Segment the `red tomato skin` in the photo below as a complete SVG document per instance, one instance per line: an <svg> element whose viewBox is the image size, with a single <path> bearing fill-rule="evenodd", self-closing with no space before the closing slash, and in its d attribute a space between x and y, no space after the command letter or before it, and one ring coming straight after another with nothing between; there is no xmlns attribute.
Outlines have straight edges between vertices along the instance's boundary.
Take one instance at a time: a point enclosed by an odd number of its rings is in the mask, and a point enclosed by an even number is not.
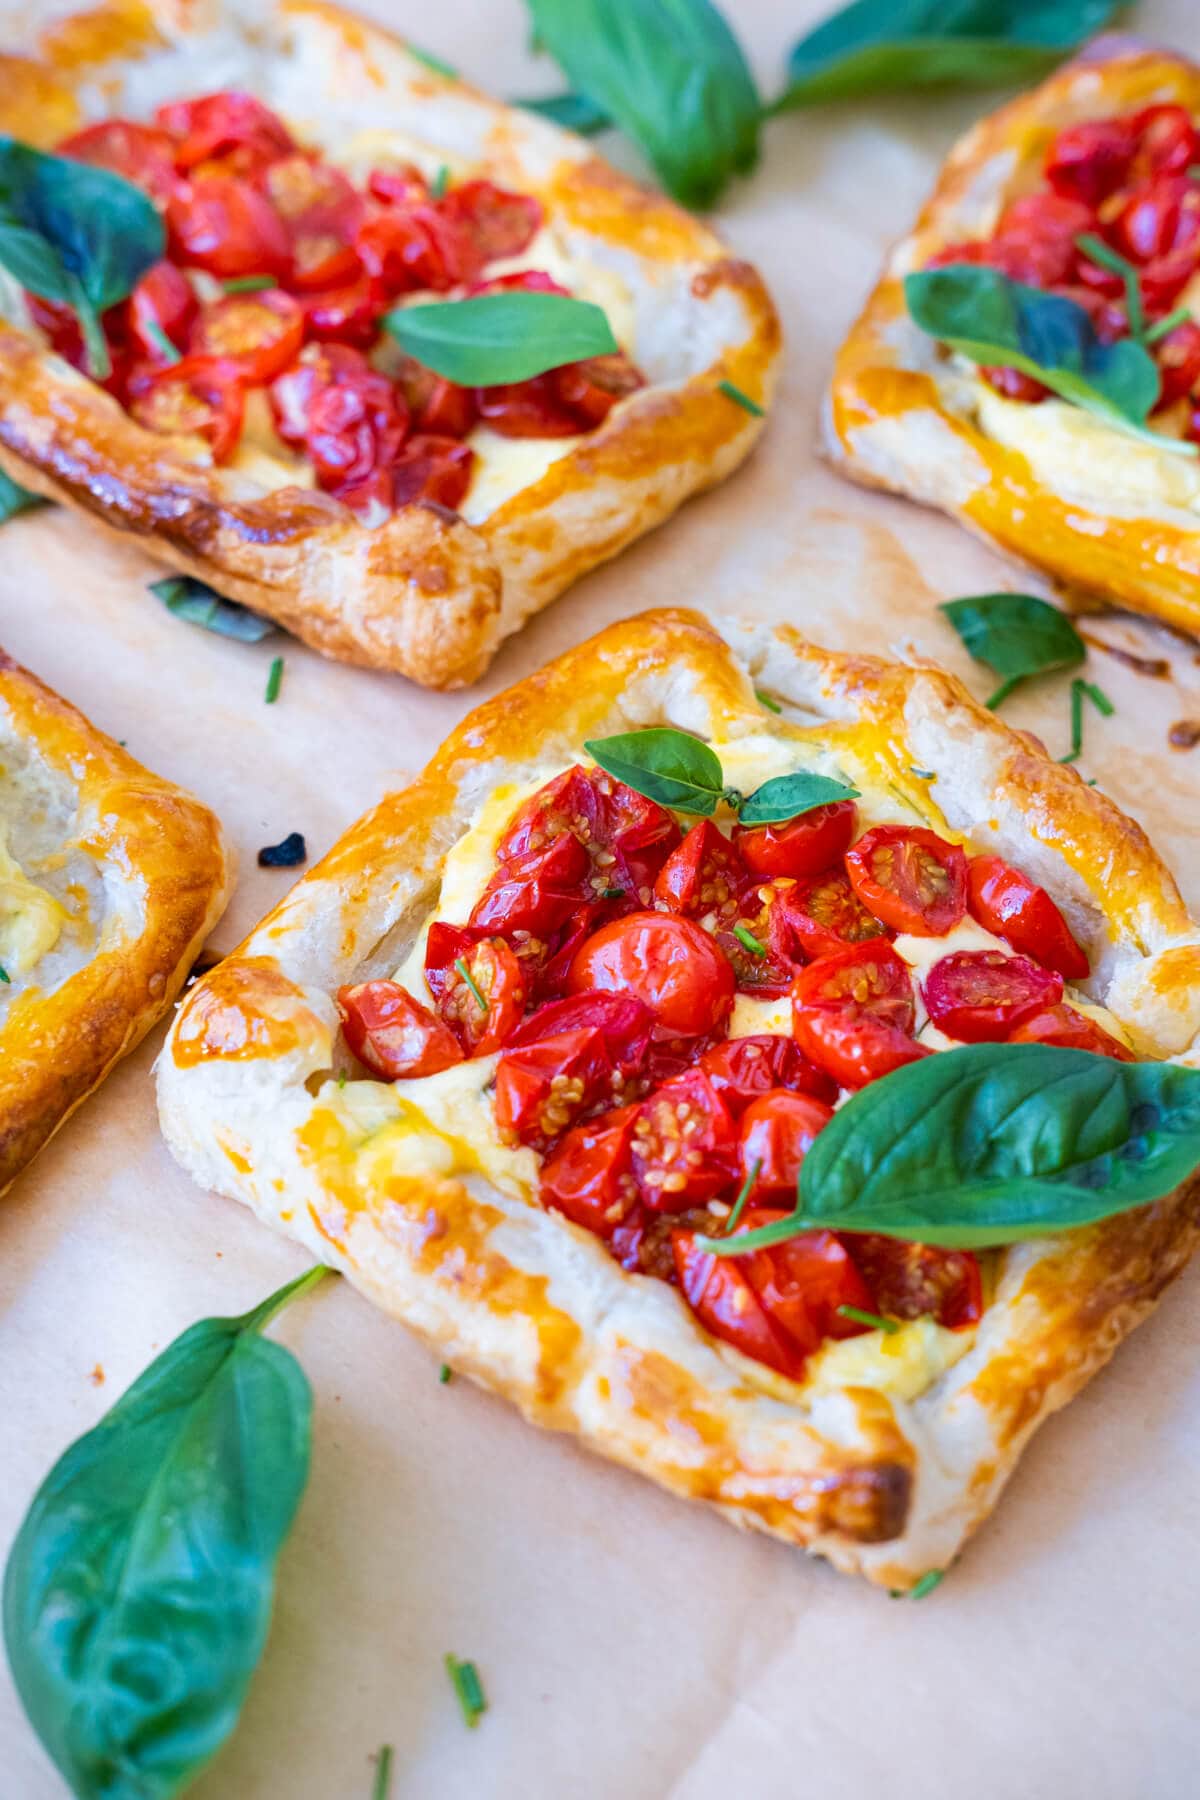
<svg viewBox="0 0 1200 1800"><path fill-rule="evenodd" d="M915 1023L915 1000L909 967L887 942L872 941L848 947L814 962L800 971L791 989L794 1007L853 1007L907 1033Z"/></svg>
<svg viewBox="0 0 1200 1800"><path fill-rule="evenodd" d="M805 1156L814 1139L834 1115L831 1107L808 1095L778 1087L753 1100L742 1114L739 1137L739 1169L743 1183L754 1174L752 1193L756 1203L794 1205L799 1174Z"/></svg>
<svg viewBox="0 0 1200 1800"><path fill-rule="evenodd" d="M736 905L715 921L715 941L733 967L737 990L757 997L772 998L787 994L796 966L780 924L780 916L792 883L785 877L766 881L751 879L743 888ZM753 948L738 933L739 928L762 949Z"/></svg>
<svg viewBox="0 0 1200 1800"><path fill-rule="evenodd" d="M148 429L169 432L177 430L195 433L209 441L214 463L221 464L231 459L240 440L244 414L244 390L237 370L223 359L189 355L174 364L132 370L128 380L129 408L134 418ZM169 393L180 390L195 397L208 414L202 420L177 426L169 423Z"/></svg>
<svg viewBox="0 0 1200 1800"><path fill-rule="evenodd" d="M1077 200L1094 209L1123 184L1132 162L1137 136L1133 121L1128 119L1086 121L1068 127L1057 135L1047 155L1045 171L1049 184L1060 195Z"/></svg>
<svg viewBox="0 0 1200 1800"><path fill-rule="evenodd" d="M439 972L438 1009L468 1057L484 1057L500 1049L511 1037L523 1019L528 990L525 975L511 947L499 936L486 936L458 948L454 957ZM486 1011L482 1013L469 984L455 965L461 960L485 999Z"/></svg>
<svg viewBox="0 0 1200 1800"><path fill-rule="evenodd" d="M174 141L169 134L152 127L120 119L111 119L96 123L69 137L58 145L57 154L110 170L137 185L160 202L165 202L177 185Z"/></svg>
<svg viewBox="0 0 1200 1800"><path fill-rule="evenodd" d="M579 419L561 400L551 375L543 374L522 382L479 388L474 392L479 419L497 434L512 438L552 438L579 435L582 429Z"/></svg>
<svg viewBox="0 0 1200 1800"><path fill-rule="evenodd" d="M645 385L645 378L623 351L566 365L552 372L553 386L558 398L577 421L578 429L585 432L599 428L616 404Z"/></svg>
<svg viewBox="0 0 1200 1800"><path fill-rule="evenodd" d="M649 906L659 869L680 840L679 826L666 810L600 770L572 766L539 790L517 810L496 852L501 863L568 833L582 844L592 868L588 899L606 898L613 887L620 888L625 903Z"/></svg>
<svg viewBox="0 0 1200 1800"><path fill-rule="evenodd" d="M280 119L256 98L245 92L231 90L169 103L158 108L155 124L180 141L175 147L175 161L182 171L231 151L249 152L243 166L248 168L287 154L295 148L292 138Z"/></svg>
<svg viewBox="0 0 1200 1800"><path fill-rule="evenodd" d="M970 914L979 924L1009 944L1012 949L1056 971L1067 980L1083 980L1090 974L1089 958L1073 937L1061 912L1048 893L998 856L975 856L969 860L967 897Z"/></svg>
<svg viewBox="0 0 1200 1800"><path fill-rule="evenodd" d="M794 959L816 960L864 942L888 942L892 934L859 900L843 870L834 868L816 876L801 878L782 900L778 915L778 925L783 937L782 949Z"/></svg>
<svg viewBox="0 0 1200 1800"><path fill-rule="evenodd" d="M906 1320L929 1316L948 1329L962 1329L979 1322L983 1308L981 1269L977 1258L972 1252L950 1250L869 1234L843 1234L843 1240L872 1293L871 1310L886 1316Z"/></svg>
<svg viewBox="0 0 1200 1800"><path fill-rule="evenodd" d="M586 1113L621 1096L614 1089L612 1064L604 1034L598 1029L583 1029L542 1037L531 1043L505 1047L500 1054L495 1081L495 1115L502 1137L543 1151Z"/></svg>
<svg viewBox="0 0 1200 1800"><path fill-rule="evenodd" d="M501 188L483 178L452 186L439 204L440 214L469 235L482 262L521 254L527 249L543 223L544 214L540 204L534 197Z"/></svg>
<svg viewBox="0 0 1200 1800"><path fill-rule="evenodd" d="M710 820L705 819L691 827L660 869L654 885L654 899L661 908L695 919L713 912L719 916L735 911L738 897L746 883L746 871L733 845Z"/></svg>
<svg viewBox="0 0 1200 1800"><path fill-rule="evenodd" d="M838 1086L829 1075L806 1058L792 1038L769 1034L724 1040L703 1053L698 1064L725 1101L734 1117L739 1118L751 1102L777 1087L809 1096L831 1107L837 1098Z"/></svg>
<svg viewBox="0 0 1200 1800"><path fill-rule="evenodd" d="M1025 1019L1010 1036L1007 1041L1015 1043L1043 1043L1059 1047L1074 1048L1128 1062L1138 1060L1133 1052L1092 1020L1068 1004L1060 1003Z"/></svg>
<svg viewBox="0 0 1200 1800"><path fill-rule="evenodd" d="M1154 353L1159 367L1161 386L1159 398L1154 410L1160 410L1170 406L1191 393L1200 377L1200 326L1190 319L1174 328L1156 343Z"/></svg>
<svg viewBox="0 0 1200 1800"><path fill-rule="evenodd" d="M294 298L274 288L261 293L231 294L204 309L194 323L190 348L195 354L220 356L236 366L247 384L265 385L290 366L300 352L303 341L303 312Z"/></svg>
<svg viewBox="0 0 1200 1800"><path fill-rule="evenodd" d="M723 1192L737 1176L737 1134L730 1112L706 1075L697 1068L690 1068L666 1081L640 1105L633 1127L632 1146L633 1171L643 1203L653 1212L674 1212L701 1205Z"/></svg>
<svg viewBox="0 0 1200 1800"><path fill-rule="evenodd" d="M225 280L252 274L283 276L290 266L290 246L286 229L266 198L247 182L224 176L209 176L181 185L168 200L166 214L170 257L178 263L201 268Z"/></svg>
<svg viewBox="0 0 1200 1800"><path fill-rule="evenodd" d="M631 1171L630 1139L637 1108L631 1105L607 1112L568 1131L542 1164L539 1195L542 1205L556 1211L608 1241L637 1204L637 1189Z"/></svg>
<svg viewBox="0 0 1200 1800"><path fill-rule="evenodd" d="M1135 137L1137 171L1154 175L1183 174L1200 158L1200 139L1190 114L1183 106L1167 103L1147 106L1129 121Z"/></svg>
<svg viewBox="0 0 1200 1800"><path fill-rule="evenodd" d="M842 1086L854 1090L930 1053L909 1035L915 1020L915 1002L908 968L887 944L855 946L814 962L800 972L792 986L793 1036L804 1054Z"/></svg>
<svg viewBox="0 0 1200 1800"><path fill-rule="evenodd" d="M758 827L735 826L734 843L747 868L758 877L805 877L819 874L839 861L850 847L857 825L857 809L852 799L821 806L782 824Z"/></svg>
<svg viewBox="0 0 1200 1800"><path fill-rule="evenodd" d="M967 860L962 849L924 828L886 825L870 829L847 853L845 863L850 882L864 906L886 925L898 932L934 937L945 935L966 916Z"/></svg>
<svg viewBox="0 0 1200 1800"><path fill-rule="evenodd" d="M589 858L580 842L567 832L540 849L503 861L471 912L470 923L503 933L523 929L543 936L563 925L580 905Z"/></svg>
<svg viewBox="0 0 1200 1800"><path fill-rule="evenodd" d="M956 1040L971 1043L1004 1041L1021 1022L1062 1000L1064 978L1025 957L997 950L955 952L932 965L923 985L923 995L930 1018L936 1027Z"/></svg>
<svg viewBox="0 0 1200 1800"><path fill-rule="evenodd" d="M536 1042L546 1037L584 1030L599 1030L604 1040L607 1054L614 1068L627 1077L641 1071L652 1038L654 1018L650 1008L632 994L594 992L547 1002L539 1006L520 1023L509 1041L513 1048Z"/></svg>
<svg viewBox="0 0 1200 1800"><path fill-rule="evenodd" d="M163 260L153 265L136 284L125 308L126 328L131 343L141 355L152 361L162 359L162 349L146 328L157 326L178 349L182 350L199 307L194 292L185 275L169 261Z"/></svg>
<svg viewBox="0 0 1200 1800"><path fill-rule="evenodd" d="M378 334L378 320L386 305L372 281L364 275L340 286L303 293L300 297L304 313L306 338L311 342L344 346L360 351L370 349Z"/></svg>
<svg viewBox="0 0 1200 1800"><path fill-rule="evenodd" d="M420 432L410 437L391 466L392 484L391 504L398 508L420 501L437 505L452 513L460 507L469 489L475 461L474 449L457 439Z"/></svg>
<svg viewBox="0 0 1200 1800"><path fill-rule="evenodd" d="M462 1062L464 1055L448 1026L397 983L385 979L341 987L336 993L336 1003L346 1041L355 1056L374 1074L387 1081L418 1078L436 1073Z"/></svg>
<svg viewBox="0 0 1200 1800"><path fill-rule="evenodd" d="M587 939L576 954L567 978L567 993L601 990L633 992L651 1007L665 1036L702 1036L723 1024L732 1009L734 996L734 969L707 933L687 919L671 914L636 912L607 924Z"/></svg>

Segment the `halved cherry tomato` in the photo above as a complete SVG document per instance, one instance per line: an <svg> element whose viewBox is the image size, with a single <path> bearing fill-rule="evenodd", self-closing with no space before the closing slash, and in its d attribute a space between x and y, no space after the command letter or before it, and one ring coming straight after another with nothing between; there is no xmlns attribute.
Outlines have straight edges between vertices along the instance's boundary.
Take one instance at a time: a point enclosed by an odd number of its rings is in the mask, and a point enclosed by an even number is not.
<svg viewBox="0 0 1200 1800"><path fill-rule="evenodd" d="M678 1231L673 1239L679 1283L688 1305L711 1334L790 1379L802 1380L806 1361L827 1338L846 1338L861 1334L865 1327L839 1314L841 1305L870 1310L871 1296L848 1251L830 1231L804 1232L774 1247L737 1257L719 1257L699 1249L692 1231ZM734 1237L786 1217L784 1212L763 1208L748 1212Z"/></svg>
<svg viewBox="0 0 1200 1800"><path fill-rule="evenodd" d="M915 1020L915 1001L908 967L887 944L855 946L818 960L800 971L792 987L793 1034L803 1053L845 1087L856 1089L930 1053L909 1035Z"/></svg>
<svg viewBox="0 0 1200 1800"><path fill-rule="evenodd" d="M425 177L415 165L406 164L393 168L377 168L370 171L367 181L367 190L372 197L385 203L408 207L429 201L429 189Z"/></svg>
<svg viewBox="0 0 1200 1800"><path fill-rule="evenodd" d="M579 418L560 398L551 374L543 374L519 383L499 385L476 389L476 402L480 420L499 435L514 438L564 437L580 434L583 429Z"/></svg>
<svg viewBox="0 0 1200 1800"><path fill-rule="evenodd" d="M639 1106L633 1125L632 1144L633 1171L643 1203L654 1212L671 1212L703 1204L729 1187L737 1172L737 1132L727 1106L704 1072L694 1067L666 1081Z"/></svg>
<svg viewBox="0 0 1200 1800"><path fill-rule="evenodd" d="M286 225L292 244L292 265L289 277L290 286L303 291L319 291L352 283L363 271L351 241L365 214L365 204L342 171L309 155L298 153L272 162L260 174L258 184Z"/></svg>
<svg viewBox="0 0 1200 1800"><path fill-rule="evenodd" d="M384 1080L411 1079L431 1075L463 1061L463 1053L447 1025L393 980L376 980L340 988L335 998L347 1044L360 1062Z"/></svg>
<svg viewBox="0 0 1200 1800"><path fill-rule="evenodd" d="M1094 228L1095 220L1091 208L1047 190L1039 190L1016 199L1003 210L995 234L985 248L983 260L1001 270L1013 280L1049 288L1073 278L1077 265L1076 238Z"/></svg>
<svg viewBox="0 0 1200 1800"><path fill-rule="evenodd" d="M954 952L932 965L923 983L923 996L931 1021L944 1033L965 1043L1004 1041L1022 1021L1062 1000L1064 978L1025 957L996 950Z"/></svg>
<svg viewBox="0 0 1200 1800"><path fill-rule="evenodd" d="M353 247L362 264L382 292L389 297L419 289L443 290L475 280L483 265L472 238L434 205L419 205L406 210L382 209L368 214L354 234Z"/></svg>
<svg viewBox="0 0 1200 1800"><path fill-rule="evenodd" d="M831 1107L808 1095L777 1087L752 1101L742 1115L738 1150L741 1181L754 1177L752 1195L761 1204L794 1204L802 1162L815 1137L834 1115Z"/></svg>
<svg viewBox="0 0 1200 1800"><path fill-rule="evenodd" d="M171 258L184 265L202 268L219 277L232 278L253 274L283 276L292 261L287 230L267 199L248 182L225 176L211 176L180 184L167 201L166 220Z"/></svg>
<svg viewBox="0 0 1200 1800"><path fill-rule="evenodd" d="M1090 971L1089 959L1072 935L1062 913L1046 891L998 856L973 856L968 863L968 906L972 917L986 929L1005 940L1013 949L1072 981L1086 978Z"/></svg>
<svg viewBox="0 0 1200 1800"><path fill-rule="evenodd" d="M516 955L502 937L487 936L472 944L464 944L445 969L438 999L441 1015L450 1026L468 1056L487 1056L507 1042L523 1019L527 995L526 982ZM476 997L476 990L483 996L483 1008Z"/></svg>
<svg viewBox="0 0 1200 1800"><path fill-rule="evenodd" d="M567 992L606 991L631 992L651 1006L664 1036L701 1036L722 1026L734 1004L734 969L708 934L691 921L674 914L636 912L606 924L586 940L575 955L567 980Z"/></svg>
<svg viewBox="0 0 1200 1800"><path fill-rule="evenodd" d="M611 1064L621 1077L628 1079L636 1075L643 1067L653 1032L654 1016L648 1006L631 994L595 992L552 1001L538 1006L517 1028L509 1042L516 1047L563 1033L587 1029L601 1032Z"/></svg>
<svg viewBox="0 0 1200 1800"><path fill-rule="evenodd" d="M763 997L774 997L786 993L796 970L790 953L787 934L780 924L780 916L793 884L784 877L771 881L752 881L743 888L735 907L716 921L715 940L733 967L738 990Z"/></svg>
<svg viewBox="0 0 1200 1800"><path fill-rule="evenodd" d="M654 899L665 909L693 919L715 914L718 918L735 914L739 894L746 883L746 871L730 840L709 820L705 819L691 827L660 869L654 887Z"/></svg>
<svg viewBox="0 0 1200 1800"><path fill-rule="evenodd" d="M586 769L574 765L540 789L518 809L496 851L500 863L545 845L567 831L583 845L591 862L590 897L650 905L657 873L680 840L679 827L668 811L598 768Z"/></svg>
<svg viewBox="0 0 1200 1800"><path fill-rule="evenodd" d="M408 421L403 395L384 376L372 369L361 354L346 345L309 345L294 364L272 382L269 397L278 432L287 444L305 448L322 487L337 492L367 480L377 469L389 470L407 435Z"/></svg>
<svg viewBox="0 0 1200 1800"><path fill-rule="evenodd" d="M182 349L198 307L194 291L184 274L167 260L155 264L139 279L125 306L125 326L131 343L139 353L152 361L161 361L164 353L155 333L162 333L178 349Z"/></svg>
<svg viewBox="0 0 1200 1800"><path fill-rule="evenodd" d="M1200 139L1190 113L1182 105L1167 103L1152 105L1137 113L1129 122L1136 140L1134 175L1183 174L1200 159Z"/></svg>
<svg viewBox="0 0 1200 1800"><path fill-rule="evenodd" d="M1060 195L1083 203L1093 209L1123 184L1133 159L1137 136L1134 119L1088 120L1068 127L1057 135L1046 157L1045 173L1050 186Z"/></svg>
<svg viewBox="0 0 1200 1800"><path fill-rule="evenodd" d="M573 835L564 833L541 848L503 861L472 910L470 924L503 933L523 929L544 936L563 925L580 905L589 864L585 849Z"/></svg>
<svg viewBox="0 0 1200 1800"><path fill-rule="evenodd" d="M168 133L141 124L119 119L111 119L94 124L67 138L58 147L57 154L112 171L140 187L158 201L165 202L177 185L174 141Z"/></svg>
<svg viewBox="0 0 1200 1800"><path fill-rule="evenodd" d="M962 920L966 912L967 859L962 849L924 828L886 825L870 829L848 852L845 860L848 877L860 901L875 917L898 932L934 937L944 935Z"/></svg>
<svg viewBox="0 0 1200 1800"><path fill-rule="evenodd" d="M1067 1003L1059 1003L1027 1018L1011 1034L1007 1041L1017 1043L1041 1043L1059 1047L1079 1049L1123 1061L1135 1061L1136 1057L1130 1049L1092 1020Z"/></svg>
<svg viewBox="0 0 1200 1800"><path fill-rule="evenodd" d="M645 378L623 351L564 365L553 372L553 385L559 399L578 422L577 428L582 431L594 430L604 421L617 403L645 385Z"/></svg>
<svg viewBox="0 0 1200 1800"><path fill-rule="evenodd" d="M1187 319L1171 330L1154 345L1154 353L1159 367L1161 386L1155 410L1166 408L1189 394L1200 380L1200 325Z"/></svg>
<svg viewBox="0 0 1200 1800"><path fill-rule="evenodd" d="M474 425L476 416L474 392L438 376L412 358L404 356L390 372L403 392L417 431L458 438L464 437Z"/></svg>
<svg viewBox="0 0 1200 1800"><path fill-rule="evenodd" d="M746 866L755 874L765 878L780 876L803 877L819 874L839 862L851 844L857 823L857 809L852 799L819 806L779 825L735 828L733 841Z"/></svg>
<svg viewBox="0 0 1200 1800"><path fill-rule="evenodd" d="M210 444L214 463L223 463L233 455L241 435L244 412L244 390L235 367L219 358L191 354L175 364L133 372L129 381L129 410L138 423L158 433L185 433L200 436Z"/></svg>
<svg viewBox="0 0 1200 1800"><path fill-rule="evenodd" d="M634 1085L644 1062L653 1021L647 1009L631 995L593 995L545 1005L518 1027L501 1054L496 1075L495 1115L502 1131L527 1144L546 1145L584 1114L602 1105L623 1104L637 1089Z"/></svg>
<svg viewBox="0 0 1200 1800"><path fill-rule="evenodd" d="M397 508L421 500L437 504L454 513L462 503L470 486L475 457L473 449L456 438L421 432L410 437L391 467L392 485L391 504Z"/></svg>
<svg viewBox="0 0 1200 1800"><path fill-rule="evenodd" d="M631 1166L631 1136L636 1107L627 1106L606 1113L577 1126L563 1136L542 1165L539 1196L541 1203L608 1240L638 1204L638 1193Z"/></svg>
<svg viewBox="0 0 1200 1800"><path fill-rule="evenodd" d="M192 331L192 352L225 358L236 365L248 384L265 384L286 369L300 352L303 341L303 314L295 299L277 288L264 291L228 295L202 311Z"/></svg>
<svg viewBox="0 0 1200 1800"><path fill-rule="evenodd" d="M704 1052L698 1064L737 1118L751 1102L774 1089L780 1088L809 1096L832 1107L838 1092L837 1083L823 1070L818 1068L803 1055L793 1039L769 1033L726 1040Z"/></svg>
<svg viewBox="0 0 1200 1800"><path fill-rule="evenodd" d="M294 149L290 133L279 118L252 95L238 91L224 91L192 99L173 102L159 107L155 115L158 126L180 141L175 148L176 165L183 171L216 157L234 155L239 173L245 173Z"/></svg>
<svg viewBox="0 0 1200 1800"><path fill-rule="evenodd" d="M928 1316L949 1329L959 1329L977 1322L982 1314L982 1290L980 1266L974 1253L912 1243L873 1234L846 1234L845 1244L872 1292L872 1310L895 1319L912 1319Z"/></svg>
<svg viewBox="0 0 1200 1800"><path fill-rule="evenodd" d="M1185 176L1164 174L1131 190L1125 205L1110 229L1116 246L1141 266L1140 285L1146 306L1153 312L1170 306L1200 265L1200 185Z"/></svg>
<svg viewBox="0 0 1200 1800"><path fill-rule="evenodd" d="M814 960L858 943L889 938L889 932L861 902L842 869L831 869L822 874L800 879L782 899L779 910L779 926L785 934L784 947L797 959L799 955Z"/></svg>
<svg viewBox="0 0 1200 1800"><path fill-rule="evenodd" d="M522 254L533 240L543 221L543 211L539 202L531 196L505 190L486 180L479 179L452 186L440 203L439 210L442 216L464 231L474 244L481 263Z"/></svg>
<svg viewBox="0 0 1200 1800"><path fill-rule="evenodd" d="M343 285L302 292L299 296L304 312L306 338L322 344L344 345L360 351L370 348L378 334L378 320L387 303L371 279L365 274Z"/></svg>

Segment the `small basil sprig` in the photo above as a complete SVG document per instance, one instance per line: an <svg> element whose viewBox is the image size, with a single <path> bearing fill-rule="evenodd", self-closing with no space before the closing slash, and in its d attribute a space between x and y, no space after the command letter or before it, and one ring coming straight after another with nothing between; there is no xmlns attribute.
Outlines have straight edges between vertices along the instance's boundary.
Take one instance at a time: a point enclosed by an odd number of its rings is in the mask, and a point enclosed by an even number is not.
<svg viewBox="0 0 1200 1800"><path fill-rule="evenodd" d="M702 1247L720 1255L741 1255L811 1229L872 1233L952 1248L985 1248L1077 1229L1165 1197L1200 1167L1200 1071L1162 1062L1123 1062L1084 1051L1039 1044L976 1044L946 1050L887 1075L856 1093L817 1136L802 1165L795 1213L737 1239L701 1239Z"/></svg>
<svg viewBox="0 0 1200 1800"><path fill-rule="evenodd" d="M826 804L856 798L859 790L828 777L805 771L771 779L748 796L726 784L719 758L709 745L687 733L665 726L588 741L583 746L601 768L638 792L670 809L709 818L722 801L738 814L741 823L756 826L782 822Z"/></svg>
<svg viewBox="0 0 1200 1800"><path fill-rule="evenodd" d="M150 199L136 186L108 170L39 151L10 137L0 137L0 263L21 285L38 296L70 307L78 317L87 352L89 372L99 380L110 374L111 364L99 314L128 296L147 269L165 254L165 233L162 219Z"/></svg>
<svg viewBox="0 0 1200 1800"><path fill-rule="evenodd" d="M775 110L882 92L934 86L986 87L1026 81L1048 68L1109 22L1121 0L856 0L811 30L790 52L788 85Z"/></svg>
<svg viewBox="0 0 1200 1800"><path fill-rule="evenodd" d="M21 487L8 476L4 471L0 469L0 524L25 511L43 504L43 497Z"/></svg>
<svg viewBox="0 0 1200 1800"><path fill-rule="evenodd" d="M750 171L757 161L761 106L756 86L735 35L709 0L536 0L529 0L536 37L562 67L573 87L622 128L646 154L670 193L688 207L710 206L732 175Z"/></svg>
<svg viewBox="0 0 1200 1800"><path fill-rule="evenodd" d="M612 121L608 114L585 95L577 92L570 91L556 95L527 99L517 102L524 110L532 112L580 135L592 136L611 128Z"/></svg>
<svg viewBox="0 0 1200 1800"><path fill-rule="evenodd" d="M178 575L161 579L150 584L150 589L175 616L217 634L247 642L259 642L277 630L273 623L241 605L224 598L202 581L190 576Z"/></svg>
<svg viewBox="0 0 1200 1800"><path fill-rule="evenodd" d="M919 328L979 365L1012 367L1034 378L1057 394L1120 430L1160 449L1190 455L1200 453L1199 446L1152 431L1145 422L1160 393L1160 375L1153 357L1144 346L1127 337L1105 344L1097 335L1087 312L1072 300L1013 280L986 265L951 264L906 275L903 288L909 313Z"/></svg>
<svg viewBox="0 0 1200 1800"><path fill-rule="evenodd" d="M170 1344L99 1423L64 1454L38 1491L9 1555L3 1594L4 1639L13 1676L29 1720L79 1800L168 1800L207 1763L233 1730L268 1633L276 1563L306 1484L310 1459L311 1392L291 1352L260 1335L279 1310L327 1273L318 1265L241 1317L203 1319Z"/></svg>
<svg viewBox="0 0 1200 1800"><path fill-rule="evenodd" d="M455 301L399 308L384 316L383 324L407 353L441 376L464 386L489 386L523 381L569 363L618 351L618 346L604 311L592 303L550 293L514 290Z"/></svg>
<svg viewBox="0 0 1200 1800"><path fill-rule="evenodd" d="M942 603L939 608L959 636L970 655L1002 678L1000 687L987 699L987 707L996 708L1025 679L1078 666L1086 657L1086 646L1068 617L1047 602L1030 594L999 592Z"/></svg>

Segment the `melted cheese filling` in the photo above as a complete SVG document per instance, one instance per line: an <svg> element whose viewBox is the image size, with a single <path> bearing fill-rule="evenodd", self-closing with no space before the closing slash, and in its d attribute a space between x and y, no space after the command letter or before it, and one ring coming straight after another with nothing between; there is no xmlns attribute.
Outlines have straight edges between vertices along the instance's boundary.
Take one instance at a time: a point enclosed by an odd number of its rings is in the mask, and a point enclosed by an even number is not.
<svg viewBox="0 0 1200 1800"><path fill-rule="evenodd" d="M0 965L8 977L25 975L56 945L70 915L53 894L31 881L10 853L2 830L0 830Z"/></svg>

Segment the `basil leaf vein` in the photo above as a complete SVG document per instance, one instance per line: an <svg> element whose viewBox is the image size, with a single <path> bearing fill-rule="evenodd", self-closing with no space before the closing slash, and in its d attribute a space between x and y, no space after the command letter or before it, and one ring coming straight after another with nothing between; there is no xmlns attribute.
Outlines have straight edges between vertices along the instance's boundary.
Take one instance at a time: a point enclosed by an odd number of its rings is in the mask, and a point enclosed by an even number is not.
<svg viewBox="0 0 1200 1800"><path fill-rule="evenodd" d="M584 749L602 769L631 788L666 807L703 816L711 816L724 792L721 764L713 749L699 739L669 726L638 731L585 742Z"/></svg>
<svg viewBox="0 0 1200 1800"><path fill-rule="evenodd" d="M859 790L832 778L808 771L800 771L769 780L745 798L739 809L739 822L747 826L766 825L786 821L822 806L858 797Z"/></svg>
<svg viewBox="0 0 1200 1800"><path fill-rule="evenodd" d="M1049 603L1030 594L1000 592L958 599L938 606L974 659L990 667L1003 681L986 703L995 708L1024 679L1078 666L1086 657L1086 645L1069 619Z"/></svg>
<svg viewBox="0 0 1200 1800"><path fill-rule="evenodd" d="M619 349L606 315L599 306L566 296L517 290L453 301L398 308L385 316L383 323L404 350L436 373L463 386L489 386L523 381L568 363L615 352Z"/></svg>

